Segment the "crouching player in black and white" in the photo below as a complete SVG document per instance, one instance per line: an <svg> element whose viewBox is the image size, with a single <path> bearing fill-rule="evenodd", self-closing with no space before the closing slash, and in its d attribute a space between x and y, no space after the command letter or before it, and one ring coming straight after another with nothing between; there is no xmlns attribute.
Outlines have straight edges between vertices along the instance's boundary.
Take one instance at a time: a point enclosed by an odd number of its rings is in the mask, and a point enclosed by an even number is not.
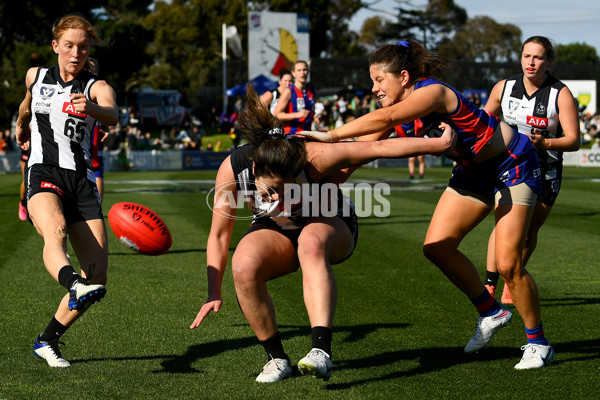
<svg viewBox="0 0 600 400"><path fill-rule="evenodd" d="M355 248L358 231L355 214L344 206L340 196L319 200L317 204L328 204L327 210L310 208L306 213L303 206L309 196L302 196L302 203L295 204L290 201L292 188L309 185L320 190L323 185L331 185L341 169L359 166L379 158L397 158L426 153L442 153L453 148L457 134L446 125L444 135L439 138L419 138L381 142L346 142L333 144L308 141L286 137L280 123L260 100L253 88L249 85L246 108L239 113L239 122L248 145L239 147L222 163L217 175L211 228L207 245L208 299L198 313L190 328L197 328L211 311L218 312L222 306L221 285L228 257L229 245L235 220L237 204L222 199L236 199L240 193L254 190L256 199L247 203L256 218L237 246L232 259L232 271L238 301L244 315L267 354L267 363L256 379L259 382L276 382L288 377L292 371L290 359L284 349L276 321L274 305L267 288L268 281L301 269L304 300L311 326L311 350L298 363L298 370L302 373L328 379L332 373L332 329L337 297L337 285L332 265L340 263L350 256Z"/></svg>

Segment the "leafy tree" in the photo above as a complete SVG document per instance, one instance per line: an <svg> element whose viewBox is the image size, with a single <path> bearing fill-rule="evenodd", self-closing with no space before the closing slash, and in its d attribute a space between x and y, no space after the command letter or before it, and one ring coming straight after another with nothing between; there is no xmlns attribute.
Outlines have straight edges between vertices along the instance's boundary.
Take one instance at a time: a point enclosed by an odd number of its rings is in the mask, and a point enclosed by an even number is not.
<svg viewBox="0 0 600 400"><path fill-rule="evenodd" d="M0 83L0 102L3 106L0 110L0 126L7 126L25 95L25 77L27 70L31 67L56 63L56 57L50 46L52 39L52 25L59 18L70 13L78 12L93 22L94 18L94 11L104 5L109 0L90 0L83 2L76 0L63 0L59 2L47 1L0 1Z"/></svg>
<svg viewBox="0 0 600 400"><path fill-rule="evenodd" d="M121 16L129 14L141 15L141 16L145 15L149 13L149 8L155 0L106 0L103 9L107 16L109 16L114 20L118 20Z"/></svg>
<svg viewBox="0 0 600 400"><path fill-rule="evenodd" d="M242 43L246 43L247 19L247 7L243 0L173 0L170 4L163 1L156 2L154 12L146 17L143 23L145 28L155 33L154 40L148 44L147 52L153 57L154 63L143 68L135 78L157 89L165 89L180 88L193 102L198 86L218 86L221 58L222 24L235 25L238 29Z"/></svg>
<svg viewBox="0 0 600 400"><path fill-rule="evenodd" d="M476 62L506 62L515 61L520 59L521 40L521 31L517 26L510 24L499 24L491 18L486 16L479 16L472 19L468 19L467 23L453 35L452 40L448 39L443 40L438 49L439 54L452 59Z"/></svg>
<svg viewBox="0 0 600 400"><path fill-rule="evenodd" d="M97 47L93 54L100 62L100 76L108 81L116 91L119 103L126 102L127 93L140 82L136 78L138 72L147 65L152 64L153 58L148 53L146 47L154 38L153 32L145 28L142 23L144 17L150 13L149 7L153 0L108 0L107 4L97 15L99 19L98 25L103 37L109 44L105 47Z"/></svg>
<svg viewBox="0 0 600 400"><path fill-rule="evenodd" d="M453 32L460 29L467 22L467 13L465 9L455 4L453 0L430 0L426 7L425 15L426 21L433 25L429 27L432 33L430 41L432 41L437 45L441 41L449 36ZM426 35L427 30L423 28L423 34ZM424 39L426 45L428 40Z"/></svg>
<svg viewBox="0 0 600 400"><path fill-rule="evenodd" d="M392 10L378 10L379 0L209 0L73 0L58 1L0 1L0 105L0 125L6 126L25 94L24 76L29 67L56 63L56 56L51 49L51 26L56 19L72 12L80 12L100 29L101 35L110 46L95 48L91 54L100 61L100 73L116 90L120 105L125 94L143 86L165 89L179 88L193 104L200 87L219 87L222 80L221 55L221 27L223 23L237 26L243 44L247 43L248 10L265 10L308 14L310 21L310 58L361 57L358 68L346 59L339 67L349 84L364 74L365 43L374 47L393 40L413 38L445 56L467 62L506 62L520 59L521 31L512 24L499 24L489 17L467 18L466 11L450 0L430 0L426 6L416 7L408 0L396 0L397 7ZM585 44L575 43L556 47L556 62L598 64L599 59L594 48ZM366 8L386 16L367 19L359 33L349 31L348 23L358 10ZM229 60L228 65L228 82L239 83L245 79L245 60ZM336 72L322 75L328 77L340 75Z"/></svg>
<svg viewBox="0 0 600 400"><path fill-rule="evenodd" d="M154 12L144 18L143 26L154 33L154 38L147 48L148 53L153 57L153 65L147 65L131 78L130 83L136 82L142 85L150 85L155 88L183 87L188 99L194 99L198 88L204 86L218 86L221 79L221 26L224 23L237 26L242 43L247 43L247 14L249 10L268 10L276 12L290 12L305 13L309 15L311 36L310 57L315 58L323 55L336 56L361 56L365 53L358 45L358 34L349 31L347 23L361 5L360 0L258 0L247 5L244 0L174 0L168 3L164 1L157 1L154 5ZM227 80L232 83L237 80Z"/></svg>
<svg viewBox="0 0 600 400"><path fill-rule="evenodd" d="M83 2L76 0L63 0L59 2L43 1L6 1L0 2L0 53L4 56L6 52L14 49L16 43L30 42L39 43L49 43L51 39L51 28L55 20L69 13L78 12L93 21L93 10L103 6L109 0L90 0Z"/></svg>
<svg viewBox="0 0 600 400"><path fill-rule="evenodd" d="M600 60L595 48L585 43L573 43L564 45L560 44L555 48L555 62L561 63L584 64L598 64Z"/></svg>
<svg viewBox="0 0 600 400"><path fill-rule="evenodd" d="M384 28L379 31L376 36L376 41L381 44L399 40L405 40L409 39L418 40L419 30L429 25L425 20L425 14L423 10L414 8L409 5L408 7L400 6L397 8L398 14L396 21L387 23L385 24Z"/></svg>
<svg viewBox="0 0 600 400"><path fill-rule="evenodd" d="M376 16L365 19L361 28L360 33L359 40L364 43L373 44L375 43L377 37L386 21L385 19L379 16Z"/></svg>
<svg viewBox="0 0 600 400"><path fill-rule="evenodd" d="M466 11L462 8L454 4L454 0L430 0L425 7L414 7L410 1L399 1L397 20L393 23L389 24L378 33L379 42L389 42L401 39L411 39L420 41L426 48L436 49L439 43L464 24L467 19Z"/></svg>

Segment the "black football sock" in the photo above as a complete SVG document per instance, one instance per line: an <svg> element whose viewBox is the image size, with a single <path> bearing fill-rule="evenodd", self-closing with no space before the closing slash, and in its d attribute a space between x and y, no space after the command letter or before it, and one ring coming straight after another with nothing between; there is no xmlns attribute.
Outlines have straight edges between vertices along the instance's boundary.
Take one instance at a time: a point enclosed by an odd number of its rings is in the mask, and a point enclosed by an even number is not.
<svg viewBox="0 0 600 400"><path fill-rule="evenodd" d="M61 268L58 274L58 282L68 290L70 290L75 282L79 282L87 285L87 281L78 274L75 271L71 265L66 265Z"/></svg>
<svg viewBox="0 0 600 400"><path fill-rule="evenodd" d="M496 287L498 282L499 276L499 272L496 272L486 271L486 276L484 284L485 285Z"/></svg>
<svg viewBox="0 0 600 400"><path fill-rule="evenodd" d="M58 339L66 332L67 328L59 322L53 317L42 334L38 336L38 341L50 342Z"/></svg>
<svg viewBox="0 0 600 400"><path fill-rule="evenodd" d="M289 360L289 356L284 351L279 331L275 335L268 339L263 341L259 341L265 350L268 356L269 360L276 358L286 359Z"/></svg>
<svg viewBox="0 0 600 400"><path fill-rule="evenodd" d="M312 347L320 349L327 353L331 357L332 330L333 329L321 326L316 326L311 329L312 343Z"/></svg>

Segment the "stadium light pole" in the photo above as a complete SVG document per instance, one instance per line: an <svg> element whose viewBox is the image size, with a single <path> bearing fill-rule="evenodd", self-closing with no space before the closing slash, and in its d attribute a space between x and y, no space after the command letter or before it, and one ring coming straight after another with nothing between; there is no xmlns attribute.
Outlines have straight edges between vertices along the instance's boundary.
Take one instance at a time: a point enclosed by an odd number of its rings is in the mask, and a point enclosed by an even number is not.
<svg viewBox="0 0 600 400"><path fill-rule="evenodd" d="M223 72L223 109L226 113L227 107L227 102L228 98L227 93L227 70L226 66L227 52L227 45L228 43L235 57L239 58L243 56L243 51L239 35L236 27L232 25L228 26L224 23L222 25L222 50Z"/></svg>

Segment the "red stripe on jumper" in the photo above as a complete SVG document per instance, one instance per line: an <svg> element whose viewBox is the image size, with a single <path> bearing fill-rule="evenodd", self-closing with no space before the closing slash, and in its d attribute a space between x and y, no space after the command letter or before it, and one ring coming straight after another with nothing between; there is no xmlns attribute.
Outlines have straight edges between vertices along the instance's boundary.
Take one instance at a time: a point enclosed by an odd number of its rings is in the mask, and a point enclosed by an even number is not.
<svg viewBox="0 0 600 400"><path fill-rule="evenodd" d="M519 169L519 165L517 163L517 166L515 168L515 178L512 183L515 183L520 175ZM514 159L516 160L518 159L511 151L507 149L508 154Z"/></svg>

